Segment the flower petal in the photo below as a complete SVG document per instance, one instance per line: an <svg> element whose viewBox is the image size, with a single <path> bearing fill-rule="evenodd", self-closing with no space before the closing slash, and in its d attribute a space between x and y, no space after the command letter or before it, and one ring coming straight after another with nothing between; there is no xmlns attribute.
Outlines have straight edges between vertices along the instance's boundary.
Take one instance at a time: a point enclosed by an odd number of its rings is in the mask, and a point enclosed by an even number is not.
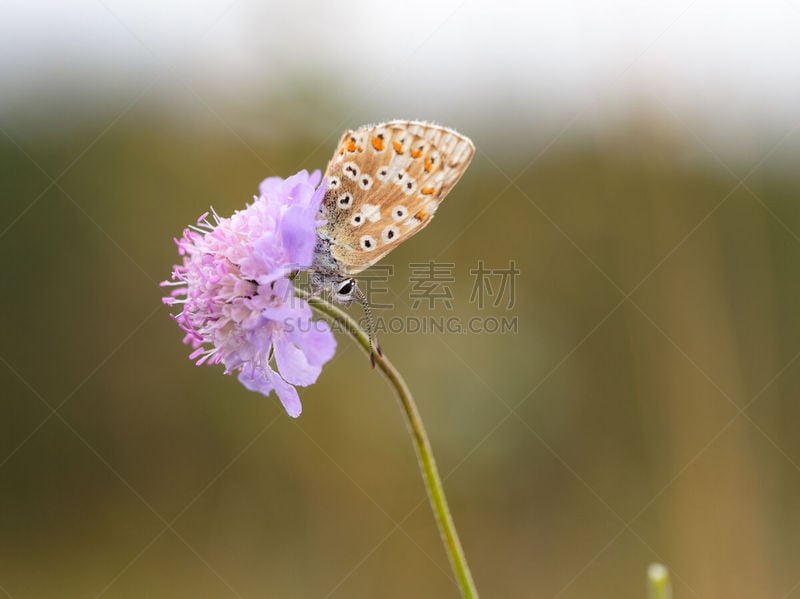
<svg viewBox="0 0 800 599"><path fill-rule="evenodd" d="M320 367L332 358L336 349L336 340L327 322L320 320L306 322L303 328L298 327L293 329L287 326L287 335L292 342L302 350L311 365Z"/></svg>
<svg viewBox="0 0 800 599"><path fill-rule="evenodd" d="M271 381L266 375L263 369L258 367L252 362L247 362L239 372L238 379L248 390L259 392L268 397L274 387Z"/></svg>
<svg viewBox="0 0 800 599"><path fill-rule="evenodd" d="M280 374L284 379L290 383L303 386L309 385L315 382L319 375L321 370L321 366L310 363L308 357L301 348L294 344L290 339L288 335L284 334L276 338L274 342L275 356L277 366Z"/></svg>
<svg viewBox="0 0 800 599"><path fill-rule="evenodd" d="M260 195L265 196L279 195L284 181L281 177L274 176L276 177L269 177L263 180L259 186L259 191Z"/></svg>
<svg viewBox="0 0 800 599"><path fill-rule="evenodd" d="M322 174L320 170L316 169L309 175L308 182L310 185L316 188L318 187L320 183L322 178Z"/></svg>
<svg viewBox="0 0 800 599"><path fill-rule="evenodd" d="M281 234L285 255L289 263L294 265L298 268L306 268L311 265L317 235L308 233L315 231L316 225L315 221L316 211L311 211L305 206L296 205L290 207L285 213L281 221Z"/></svg>
<svg viewBox="0 0 800 599"><path fill-rule="evenodd" d="M302 413L302 406L297 391L294 386L285 381L276 373L272 369L268 368L267 374L273 384L279 399L286 410L288 415L296 419Z"/></svg>
<svg viewBox="0 0 800 599"><path fill-rule="evenodd" d="M285 381L267 365L256 367L253 362L249 362L241 369L238 379L249 390L259 392L268 397L273 389L289 415L295 418L299 416L302 410L302 406L296 389L290 384Z"/></svg>

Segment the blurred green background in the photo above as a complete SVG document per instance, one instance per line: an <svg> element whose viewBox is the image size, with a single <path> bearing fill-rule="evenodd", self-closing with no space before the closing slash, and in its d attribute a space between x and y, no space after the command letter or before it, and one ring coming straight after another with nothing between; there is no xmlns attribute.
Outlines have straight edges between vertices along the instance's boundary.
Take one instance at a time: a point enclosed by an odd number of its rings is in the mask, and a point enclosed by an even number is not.
<svg viewBox="0 0 800 599"><path fill-rule="evenodd" d="M219 4L196 26L198 8L170 2L147 9L152 20L128 18L124 3L76 3L64 63L41 51L6 57L0 117L0 270L3 290L0 317L0 594L9 597L457 597L457 592L425 495L401 413L382 379L346 337L316 384L300 391L305 412L294 422L275 401L247 391L218 367L194 367L157 287L178 257L171 239L211 204L224 216L248 203L263 177L324 167L343 129L390 118L435 119L472 137L479 151L431 226L383 261L394 265L390 316L517 317L518 334L382 334L382 346L407 379L420 404L474 577L484 597L643 598L646 565L659 560L670 566L676 597L800 598L800 445L798 441L800 216L795 71L761 86L730 83L710 93L720 73L695 66L699 87L683 86L685 103L627 75L654 68L647 54L684 46L684 32L713 27L726 18L703 1L673 8L648 27L636 20L638 46L625 46L622 25L603 45L620 76L573 91L556 68L574 40L526 38L526 27L548 28L519 4L497 5L513 34L480 21L492 5L453 3L420 22L402 48L349 49L348 16L320 3L290 10L279 5ZM410 309L408 264L433 259L456 264L452 311ZM513 310L471 305L471 270L480 260L495 268L515 260L521 270ZM215 42L212 28L251 17L284 33L261 54L245 43L235 51ZM746 23L768 40L784 25L800 30L800 13L779 2ZM440 36L472 37L480 52L510 57L508 64L469 62ZM398 5L361 5L360 20L387 36ZM738 40L710 34L695 59L736 53ZM41 42L60 25L11 3ZM197 42L173 55L147 35L152 29ZM222 77L219 65L241 65L271 73L261 81ZM102 49L117 37L146 57L139 63ZM575 4L562 19L593 19L597 9ZM463 66L437 89L438 62ZM387 66L358 79L364 55ZM652 75L662 89L672 89L666 68ZM761 120L779 93L786 107ZM800 59L790 37L782 63ZM217 67L204 75L203 56L215 54ZM553 57L552 71L543 68L537 49ZM543 97L509 92L552 87ZM627 80L617 99L597 99ZM768 64L774 45L755 57Z"/></svg>

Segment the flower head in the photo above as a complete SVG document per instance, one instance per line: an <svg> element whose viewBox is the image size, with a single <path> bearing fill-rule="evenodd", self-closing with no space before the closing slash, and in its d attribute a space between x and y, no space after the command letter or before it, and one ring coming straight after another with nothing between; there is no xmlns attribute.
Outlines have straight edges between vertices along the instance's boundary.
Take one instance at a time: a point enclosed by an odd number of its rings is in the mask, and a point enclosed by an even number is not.
<svg viewBox="0 0 800 599"><path fill-rule="evenodd" d="M274 390L290 416L297 417L302 409L295 385L306 386L316 382L323 365L334 355L336 342L330 329L325 321L312 321L310 308L306 301L295 297L293 283L288 277L291 272L311 266L316 238L317 216L324 192L319 171L312 173L302 171L287 179L272 177L261 182L259 195L243 210L237 211L229 218L221 218L214 212L201 215L196 225L185 229L182 238L175 241L184 260L173 268L171 280L161 284L175 287L163 301L169 305L182 305L182 312L172 316L186 333L184 341L195 349L190 355L198 365L223 363L227 373L237 371L240 382L249 389L268 395Z"/></svg>

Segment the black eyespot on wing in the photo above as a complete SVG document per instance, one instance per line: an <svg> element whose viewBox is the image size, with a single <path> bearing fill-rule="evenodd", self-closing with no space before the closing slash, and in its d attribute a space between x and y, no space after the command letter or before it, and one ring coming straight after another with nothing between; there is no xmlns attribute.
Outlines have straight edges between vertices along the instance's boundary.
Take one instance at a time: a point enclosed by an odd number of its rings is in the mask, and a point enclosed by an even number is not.
<svg viewBox="0 0 800 599"><path fill-rule="evenodd" d="M345 192L340 194L337 199L337 203L340 208L349 208L352 202L353 198L352 194L349 192Z"/></svg>
<svg viewBox="0 0 800 599"><path fill-rule="evenodd" d="M360 245L362 249L366 251L370 251L374 250L377 246L376 240L369 235L362 235L360 239Z"/></svg>
<svg viewBox="0 0 800 599"><path fill-rule="evenodd" d="M359 180L359 187L363 190L368 190L372 187L373 181L372 177L368 174L362 173Z"/></svg>
<svg viewBox="0 0 800 599"><path fill-rule="evenodd" d="M399 228L393 224L385 227L382 232L381 237L384 242L388 243L399 236L400 232Z"/></svg>

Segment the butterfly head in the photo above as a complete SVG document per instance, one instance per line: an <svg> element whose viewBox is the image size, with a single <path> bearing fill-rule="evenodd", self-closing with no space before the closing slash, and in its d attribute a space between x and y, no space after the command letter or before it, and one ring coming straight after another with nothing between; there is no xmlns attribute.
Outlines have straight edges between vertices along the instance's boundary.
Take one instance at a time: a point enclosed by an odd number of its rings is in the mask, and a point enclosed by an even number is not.
<svg viewBox="0 0 800 599"><path fill-rule="evenodd" d="M333 300L346 305L356 301L360 302L364 310L367 320L367 332L370 348L370 357L374 369L375 365L375 351L379 357L383 355L377 340L374 319L370 305L364 293L358 286L356 279L351 277L344 277L335 274L316 271L312 271L310 278L312 293L328 292Z"/></svg>

